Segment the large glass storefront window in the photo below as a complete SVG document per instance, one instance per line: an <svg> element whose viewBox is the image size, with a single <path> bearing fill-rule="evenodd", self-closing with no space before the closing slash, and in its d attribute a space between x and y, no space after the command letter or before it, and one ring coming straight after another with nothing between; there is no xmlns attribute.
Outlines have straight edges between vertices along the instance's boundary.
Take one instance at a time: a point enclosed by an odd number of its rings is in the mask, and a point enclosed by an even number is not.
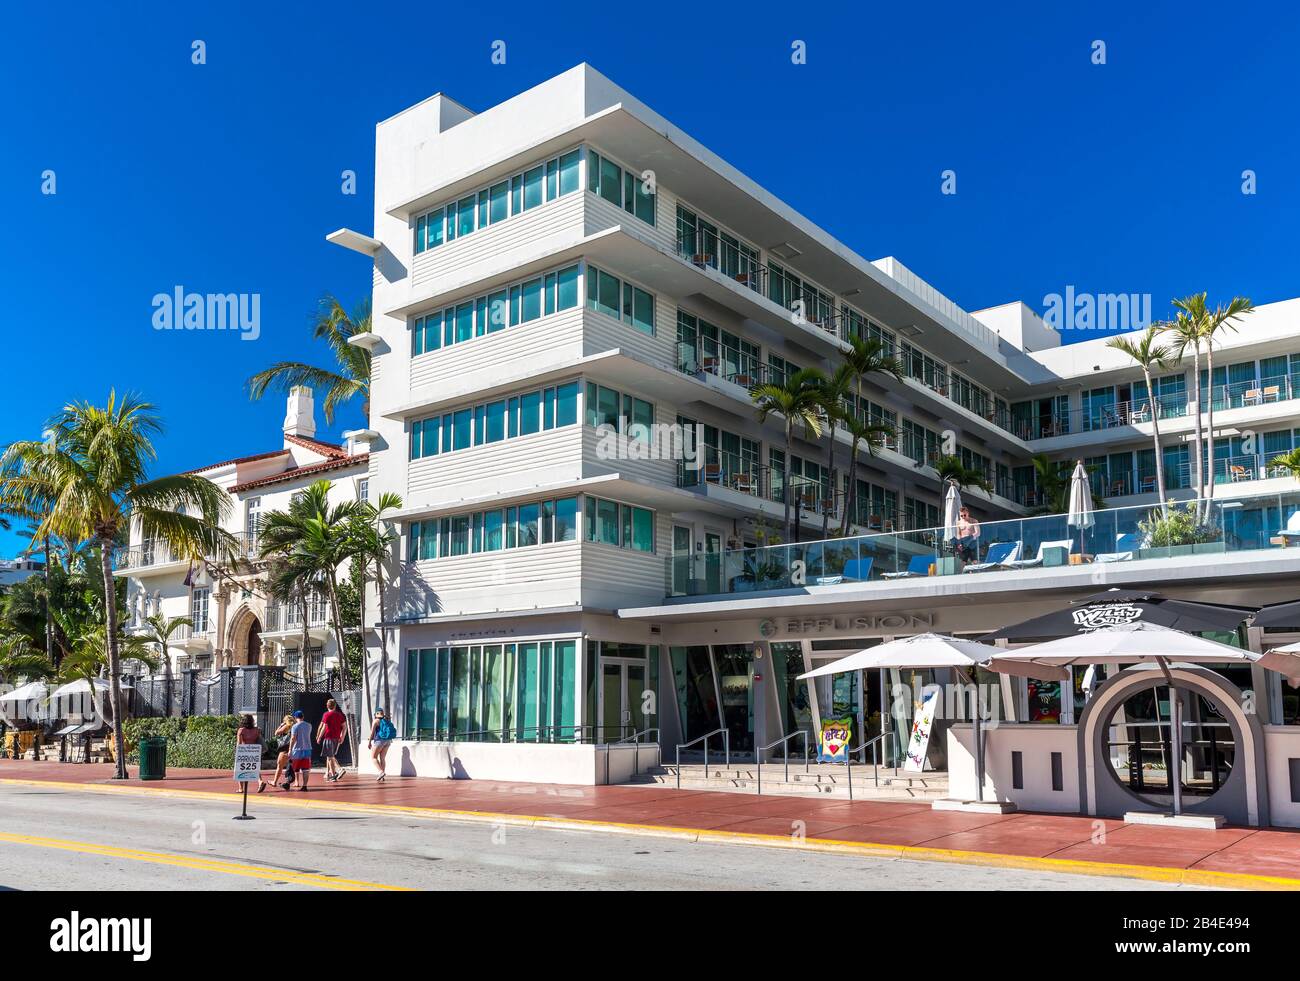
<svg viewBox="0 0 1300 981"><path fill-rule="evenodd" d="M747 644L719 645L713 648L723 715L723 723L728 732L729 745L732 752L749 752L754 749L753 662L753 647Z"/></svg>
<svg viewBox="0 0 1300 981"><path fill-rule="evenodd" d="M785 735L798 730L808 732L810 753L815 749L815 723L807 680L802 680L797 677L805 671L802 644L798 642L772 643L772 668L781 724L781 734ZM792 751L802 748L795 740Z"/></svg>
<svg viewBox="0 0 1300 981"><path fill-rule="evenodd" d="M705 645L681 647L670 647L670 653L678 711L682 726L682 741L692 741L720 727L719 701L715 684L709 647Z"/></svg>
<svg viewBox="0 0 1300 981"><path fill-rule="evenodd" d="M513 644L475 645L409 650L406 657L406 738L441 740L456 738L483 741L567 742L576 740L576 640L564 640Z"/></svg>
<svg viewBox="0 0 1300 981"><path fill-rule="evenodd" d="M588 645L598 659L589 663L599 664L599 679L596 695L599 703L590 705L596 741L602 743L633 739L660 728L658 702L658 664L660 649L656 646L600 641L591 641Z"/></svg>

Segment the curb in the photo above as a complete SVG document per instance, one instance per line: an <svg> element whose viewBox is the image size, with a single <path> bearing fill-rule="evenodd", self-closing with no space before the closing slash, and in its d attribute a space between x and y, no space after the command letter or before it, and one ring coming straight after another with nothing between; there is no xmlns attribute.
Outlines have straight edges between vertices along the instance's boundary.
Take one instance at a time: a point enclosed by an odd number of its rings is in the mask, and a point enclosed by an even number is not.
<svg viewBox="0 0 1300 981"><path fill-rule="evenodd" d="M724 831L718 830L423 807L310 799L267 797L257 803L281 807L345 811L383 816L399 815L501 826L566 831L618 833L702 843L783 848L891 859L940 862L981 867L1064 873L1232 889L1300 891L1300 878L1065 859L903 845ZM165 795L182 799L231 802L239 795L222 792L0 778L0 784L139 796Z"/></svg>

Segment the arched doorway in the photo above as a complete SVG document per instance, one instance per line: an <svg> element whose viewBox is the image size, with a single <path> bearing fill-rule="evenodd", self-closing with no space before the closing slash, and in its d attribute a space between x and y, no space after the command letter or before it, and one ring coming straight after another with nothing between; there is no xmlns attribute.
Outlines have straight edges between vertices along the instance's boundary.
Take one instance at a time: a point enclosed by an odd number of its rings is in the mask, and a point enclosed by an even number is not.
<svg viewBox="0 0 1300 981"><path fill-rule="evenodd" d="M260 633L263 629L259 618L252 610L245 607L233 617L229 635L229 647L231 651L231 664L238 667L261 664L262 644Z"/></svg>
<svg viewBox="0 0 1300 981"><path fill-rule="evenodd" d="M1118 816L1128 811L1167 811L1173 794L1169 782L1169 687L1163 673L1148 666L1130 667L1105 680L1082 712L1078 726L1081 796L1088 814ZM1217 672L1203 667L1177 664L1170 669L1183 704L1183 755L1180 768L1184 812L1222 815L1233 823L1257 826L1268 824L1267 774L1263 760L1263 731L1256 715L1243 710L1243 692Z"/></svg>

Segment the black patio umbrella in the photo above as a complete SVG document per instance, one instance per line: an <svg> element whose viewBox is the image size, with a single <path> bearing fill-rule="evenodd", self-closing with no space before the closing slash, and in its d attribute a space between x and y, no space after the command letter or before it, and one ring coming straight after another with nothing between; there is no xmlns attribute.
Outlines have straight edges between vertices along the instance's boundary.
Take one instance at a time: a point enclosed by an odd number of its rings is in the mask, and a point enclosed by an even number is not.
<svg viewBox="0 0 1300 981"><path fill-rule="evenodd" d="M986 643L1001 639L1013 641L1049 640L1110 626L1140 622L1150 623L1190 633L1236 631L1257 608L1172 599L1154 591L1114 588L1073 602L1070 607L992 631L977 639Z"/></svg>
<svg viewBox="0 0 1300 981"><path fill-rule="evenodd" d="M1260 609L1252 621L1252 626L1264 629L1275 630L1293 630L1300 629L1300 600L1296 600L1268 605Z"/></svg>

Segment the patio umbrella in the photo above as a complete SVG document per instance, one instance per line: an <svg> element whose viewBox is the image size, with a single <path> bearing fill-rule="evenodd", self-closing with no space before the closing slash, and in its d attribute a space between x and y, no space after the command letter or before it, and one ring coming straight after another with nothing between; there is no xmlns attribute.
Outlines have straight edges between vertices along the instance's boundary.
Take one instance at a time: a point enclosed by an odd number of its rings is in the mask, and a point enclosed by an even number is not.
<svg viewBox="0 0 1300 981"><path fill-rule="evenodd" d="M958 525L962 503L960 491L955 481L949 481L944 500L943 525L943 541L955 541L958 537Z"/></svg>
<svg viewBox="0 0 1300 981"><path fill-rule="evenodd" d="M1083 542L1084 532L1094 524L1095 518L1093 513L1091 488L1086 469L1080 460L1076 465L1071 477L1067 516L1067 527L1079 528L1080 554L1085 551Z"/></svg>
<svg viewBox="0 0 1300 981"><path fill-rule="evenodd" d="M14 704L31 703L39 704L44 702L48 693L48 687L43 681L33 681L0 695L0 703Z"/></svg>
<svg viewBox="0 0 1300 981"><path fill-rule="evenodd" d="M979 637L981 641L1006 640L1045 640L1130 623L1149 623L1191 633L1236 631L1254 608L1174 599L1154 591L1115 588L1074 601L1070 607L997 629Z"/></svg>
<svg viewBox="0 0 1300 981"><path fill-rule="evenodd" d="M859 670L890 668L928 669L939 668L953 668L963 671L974 684L976 667L985 666L1004 653L1004 649L968 640L930 633L898 639L862 650L798 676L804 679ZM974 739L976 748L977 800L983 800L984 768L984 748L979 708L977 703L973 716ZM1027 664L1024 669L1032 677L1058 678L1063 669Z"/></svg>
<svg viewBox="0 0 1300 981"><path fill-rule="evenodd" d="M1014 650L1003 650L987 666L998 672L1008 663L1018 669L1025 664L1066 668L1075 665L1154 663L1159 666L1170 689L1171 723L1171 766L1170 783L1173 790L1173 809L1175 816L1181 812L1181 711L1169 665L1171 661L1193 663L1255 663L1278 670L1274 665L1285 664L1285 671L1300 671L1300 660L1283 661L1291 655L1281 654L1270 663L1265 662L1265 656L1148 622L1135 622L1101 628Z"/></svg>
<svg viewBox="0 0 1300 981"><path fill-rule="evenodd" d="M1264 629L1300 629L1300 600L1267 605L1263 607L1257 612L1252 621L1252 626Z"/></svg>

